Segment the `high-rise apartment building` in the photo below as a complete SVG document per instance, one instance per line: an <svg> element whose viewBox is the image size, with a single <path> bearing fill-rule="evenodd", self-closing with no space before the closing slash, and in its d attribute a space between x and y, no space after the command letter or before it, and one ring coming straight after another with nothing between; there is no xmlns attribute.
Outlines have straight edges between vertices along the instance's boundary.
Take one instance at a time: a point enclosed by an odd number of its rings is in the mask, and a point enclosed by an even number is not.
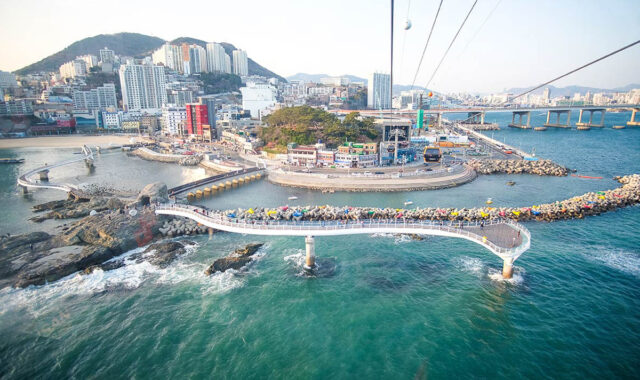
<svg viewBox="0 0 640 380"><path fill-rule="evenodd" d="M154 64L163 64L167 67L175 71L183 72L183 65L182 50L180 46L172 45L170 43L166 43L157 50L152 54L152 59Z"/></svg>
<svg viewBox="0 0 640 380"><path fill-rule="evenodd" d="M230 73L230 59L224 48L220 43L207 43L206 47L207 59L207 67L209 72L213 72Z"/></svg>
<svg viewBox="0 0 640 380"><path fill-rule="evenodd" d="M204 131L203 125L209 125L208 112L207 105L203 104L197 104L194 103L186 105L186 116L185 125L187 134L192 135L197 135L202 136Z"/></svg>
<svg viewBox="0 0 640 380"><path fill-rule="evenodd" d="M114 83L107 83L100 87L86 91L79 91L77 90L73 92L74 110L98 110L108 108L117 108L117 101L115 87Z"/></svg>
<svg viewBox="0 0 640 380"><path fill-rule="evenodd" d="M189 46L189 57L190 73L195 74L208 71L207 69L206 50L200 46L195 44Z"/></svg>
<svg viewBox="0 0 640 380"><path fill-rule="evenodd" d="M106 46L104 49L100 49L99 52L100 62L103 63L113 64L115 61L115 56L114 51L109 49Z"/></svg>
<svg viewBox="0 0 640 380"><path fill-rule="evenodd" d="M154 109L159 109L167 102L166 85L166 76L164 67L155 65L149 63L141 64L128 63L121 66L119 72L121 84L123 105L126 110Z"/></svg>
<svg viewBox="0 0 640 380"><path fill-rule="evenodd" d="M7 88L18 87L17 83L16 78L14 74L10 72L0 71L0 88Z"/></svg>
<svg viewBox="0 0 640 380"><path fill-rule="evenodd" d="M368 85L367 104L368 108L377 109L391 109L391 79L389 74L379 73L373 73L368 79Z"/></svg>
<svg viewBox="0 0 640 380"><path fill-rule="evenodd" d="M82 59L75 59L60 66L59 71L62 78L74 78L78 76L82 76L86 75L88 70L86 62Z"/></svg>
<svg viewBox="0 0 640 380"><path fill-rule="evenodd" d="M88 54L86 55L76 57L76 59L81 59L85 61L87 69L88 70L93 67L98 66L98 57L94 55Z"/></svg>
<svg viewBox="0 0 640 380"><path fill-rule="evenodd" d="M164 134L175 136L181 135L185 134L183 132L184 125L187 118L186 107L181 107L171 106L165 105L162 109L162 129Z"/></svg>
<svg viewBox="0 0 640 380"><path fill-rule="evenodd" d="M239 49L232 52L233 58L233 73L239 76L248 76L248 60L246 51Z"/></svg>

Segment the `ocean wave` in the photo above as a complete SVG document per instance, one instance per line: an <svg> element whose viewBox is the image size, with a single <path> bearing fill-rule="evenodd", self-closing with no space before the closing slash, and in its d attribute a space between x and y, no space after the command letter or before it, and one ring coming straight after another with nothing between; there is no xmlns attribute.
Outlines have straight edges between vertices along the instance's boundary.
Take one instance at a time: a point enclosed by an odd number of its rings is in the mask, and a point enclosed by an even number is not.
<svg viewBox="0 0 640 380"><path fill-rule="evenodd" d="M453 260L456 267L466 272L477 273L482 272L485 267L485 265L483 261L477 258L465 256L462 257L458 257Z"/></svg>
<svg viewBox="0 0 640 380"><path fill-rule="evenodd" d="M589 259L603 264L610 268L618 270L625 273L630 274L636 277L640 277L640 253L619 248L603 247L595 247L595 249L584 255Z"/></svg>
<svg viewBox="0 0 640 380"><path fill-rule="evenodd" d="M237 276L237 271L232 270L207 276L204 272L209 264L184 261L185 256L197 251L199 244L185 245L186 253L165 268L157 267L146 261L136 262L137 254L144 251L147 247L140 247L113 258L109 261L123 260L124 264L122 267L107 271L96 269L91 274L84 274L80 272L73 273L54 282L43 285L31 286L21 289L7 288L0 290L0 301L4 306L0 311L0 315L9 310L14 310L24 308L36 316L46 311L47 305L54 301L71 296L86 295L88 296L112 291L137 289L145 283L174 285L187 282L200 287L203 294L221 294L242 286L244 282L241 276ZM259 260L267 254L263 246L254 259Z"/></svg>

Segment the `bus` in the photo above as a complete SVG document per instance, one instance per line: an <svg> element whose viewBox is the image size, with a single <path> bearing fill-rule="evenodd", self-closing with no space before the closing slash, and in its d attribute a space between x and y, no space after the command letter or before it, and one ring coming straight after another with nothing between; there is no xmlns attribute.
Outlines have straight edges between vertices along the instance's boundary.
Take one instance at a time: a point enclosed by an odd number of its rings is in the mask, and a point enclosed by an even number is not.
<svg viewBox="0 0 640 380"><path fill-rule="evenodd" d="M424 161L425 165L431 162L439 163L441 160L442 156L441 151L439 147L429 146L425 147L423 154Z"/></svg>

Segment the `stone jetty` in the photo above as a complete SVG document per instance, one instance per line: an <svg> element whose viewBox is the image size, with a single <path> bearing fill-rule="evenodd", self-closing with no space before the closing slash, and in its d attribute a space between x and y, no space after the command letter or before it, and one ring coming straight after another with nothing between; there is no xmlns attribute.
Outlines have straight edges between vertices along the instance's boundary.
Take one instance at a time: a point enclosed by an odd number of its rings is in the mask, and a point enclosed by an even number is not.
<svg viewBox="0 0 640 380"><path fill-rule="evenodd" d="M567 176L569 172L567 168L555 163L550 160L539 160L535 161L519 160L496 160L471 160L468 165L475 170L479 174L494 174L498 173L513 174L533 174L543 176Z"/></svg>
<svg viewBox="0 0 640 380"><path fill-rule="evenodd" d="M477 221L502 218L520 221L551 221L569 219L580 219L586 216L595 215L640 203L640 175L635 174L627 176L615 178L622 186L612 190L592 192L554 203L543 204L520 207L443 208L426 208L404 209L365 207L307 206L268 208L233 209L224 211L223 214L235 219L250 221L256 220L279 221L299 221L304 220L313 221L356 220L375 219L457 221Z"/></svg>

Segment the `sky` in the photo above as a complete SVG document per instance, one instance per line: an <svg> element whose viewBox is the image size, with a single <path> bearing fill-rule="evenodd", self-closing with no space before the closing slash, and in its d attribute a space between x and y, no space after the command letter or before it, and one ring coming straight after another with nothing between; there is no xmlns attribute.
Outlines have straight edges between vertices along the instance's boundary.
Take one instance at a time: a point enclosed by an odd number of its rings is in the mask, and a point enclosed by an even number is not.
<svg viewBox="0 0 640 380"><path fill-rule="evenodd" d="M13 71L50 55L83 38L105 33L134 32L156 36L168 40L183 36L218 42L229 42L248 52L249 57L269 69L285 77L299 72L334 75L350 74L365 77L374 71L389 72L390 40L390 0L238 0L230 1L100 0L0 0L0 70ZM441 92L500 92L511 87L529 87L546 81L619 48L640 39L640 8L638 0L479 0L429 87ZM411 84L440 0L395 0L394 83ZM602 88L612 88L640 82L640 44L557 82L556 86L578 85ZM444 0L423 64L417 76L416 85L425 86L475 0ZM411 20L411 30L403 30L407 19Z"/></svg>

